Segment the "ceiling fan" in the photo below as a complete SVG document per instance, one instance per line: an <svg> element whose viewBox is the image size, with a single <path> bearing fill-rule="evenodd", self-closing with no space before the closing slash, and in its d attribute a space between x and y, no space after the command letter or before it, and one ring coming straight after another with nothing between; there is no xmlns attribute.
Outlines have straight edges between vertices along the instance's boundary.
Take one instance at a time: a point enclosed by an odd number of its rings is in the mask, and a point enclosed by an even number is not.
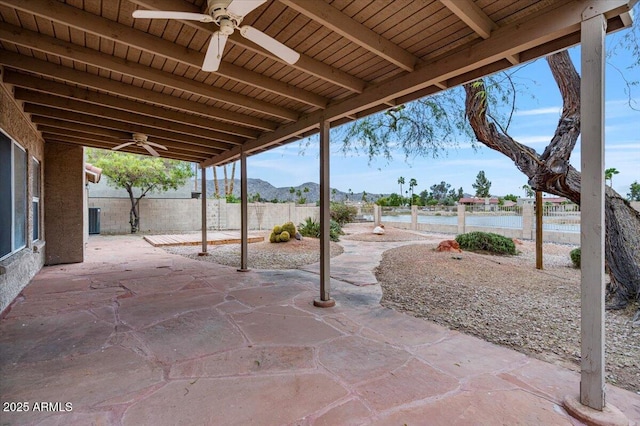
<svg viewBox="0 0 640 426"><path fill-rule="evenodd" d="M219 30L214 33L210 40L202 67L202 71L213 72L218 70L228 36L237 28L242 36L266 49L286 62L290 64L297 62L300 56L298 53L261 31L248 25L240 26L243 17L267 1L265 0L207 0L207 6L206 14L198 13L171 11L137 10L132 13L133 18L190 20L208 23L213 22L219 26Z"/></svg>
<svg viewBox="0 0 640 426"><path fill-rule="evenodd" d="M152 147L156 147L163 150L167 150L167 148L160 144L148 141L148 136L144 134L138 133L132 133L132 139L130 139L126 142L111 149L115 151L130 145L136 145L145 149L153 156L159 157L161 155Z"/></svg>

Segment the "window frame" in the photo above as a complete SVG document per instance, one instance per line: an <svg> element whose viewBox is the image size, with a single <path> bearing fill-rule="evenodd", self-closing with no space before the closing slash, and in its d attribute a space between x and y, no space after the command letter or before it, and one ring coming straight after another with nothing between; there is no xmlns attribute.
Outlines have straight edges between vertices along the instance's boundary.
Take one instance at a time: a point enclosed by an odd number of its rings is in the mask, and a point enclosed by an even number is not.
<svg viewBox="0 0 640 426"><path fill-rule="evenodd" d="M31 158L31 172L30 174L32 178L31 185L31 204L32 214L31 229L32 227L31 237L33 242L39 241L42 235L41 228L41 202L40 204L42 187L41 174L41 162L33 156Z"/></svg>
<svg viewBox="0 0 640 426"><path fill-rule="evenodd" d="M0 254L0 260L6 259L28 246L29 242L29 195L29 157L27 149L20 144L2 129L0 131L5 138L6 137L11 147L9 158L4 160L7 162L1 166L8 166L10 178L9 190L10 212L10 239L9 252L5 253L4 255ZM17 186L15 165L16 157L16 150L20 150L24 155L25 160L24 169L25 194L24 217L24 234L22 237L24 244L20 245L16 244L17 221L16 218L16 184Z"/></svg>

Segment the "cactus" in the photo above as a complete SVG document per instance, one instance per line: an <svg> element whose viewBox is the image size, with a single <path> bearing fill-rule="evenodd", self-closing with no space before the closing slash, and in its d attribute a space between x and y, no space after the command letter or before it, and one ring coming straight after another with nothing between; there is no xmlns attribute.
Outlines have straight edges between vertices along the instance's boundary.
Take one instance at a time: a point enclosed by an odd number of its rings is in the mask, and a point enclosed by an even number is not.
<svg viewBox="0 0 640 426"><path fill-rule="evenodd" d="M285 242L289 241L290 237L290 236L289 232L285 231L283 231L279 234L280 242Z"/></svg>
<svg viewBox="0 0 640 426"><path fill-rule="evenodd" d="M269 235L269 240L271 243L275 243L276 241L277 234L276 236L275 232L271 232L270 237Z"/></svg>
<svg viewBox="0 0 640 426"><path fill-rule="evenodd" d="M282 231L282 227L280 225L276 225L275 227L274 225L273 231L276 235L280 234Z"/></svg>
<svg viewBox="0 0 640 426"><path fill-rule="evenodd" d="M284 231L288 232L290 237L296 234L296 228L293 222L287 222L281 226L283 232Z"/></svg>

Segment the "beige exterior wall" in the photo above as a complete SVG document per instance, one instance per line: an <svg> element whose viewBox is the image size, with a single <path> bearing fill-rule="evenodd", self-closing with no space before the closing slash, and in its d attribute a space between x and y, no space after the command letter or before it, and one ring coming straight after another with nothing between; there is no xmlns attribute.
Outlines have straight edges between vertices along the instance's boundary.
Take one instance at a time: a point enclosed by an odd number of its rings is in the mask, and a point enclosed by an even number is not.
<svg viewBox="0 0 640 426"><path fill-rule="evenodd" d="M45 175L44 185L47 196L44 208L46 229L45 235L48 247L45 263L49 265L84 262L85 245L85 184L84 151L83 147L74 145L59 143L46 143L45 148L45 160L47 164Z"/></svg>
<svg viewBox="0 0 640 426"><path fill-rule="evenodd" d="M33 230L33 214L29 207L27 226L27 246L23 249L0 261L0 313L4 312L10 304L41 268L44 263L45 247L44 239L34 242L31 237ZM45 183L42 176L46 167L44 163L44 143L34 127L18 105L14 100L10 91L2 82L0 74L0 129L25 149L27 153L29 182L27 192L28 205L31 206L33 172L31 159L34 158L40 162L41 183ZM40 198L40 210L41 214L40 229L41 235L44 236L43 206L46 205L46 195L43 187Z"/></svg>

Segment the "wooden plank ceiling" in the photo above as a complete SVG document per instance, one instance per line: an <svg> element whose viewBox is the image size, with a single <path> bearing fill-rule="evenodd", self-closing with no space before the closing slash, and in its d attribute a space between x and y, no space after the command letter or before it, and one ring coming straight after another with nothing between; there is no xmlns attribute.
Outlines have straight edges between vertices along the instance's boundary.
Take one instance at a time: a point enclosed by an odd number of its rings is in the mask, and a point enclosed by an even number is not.
<svg viewBox="0 0 640 426"><path fill-rule="evenodd" d="M270 0L248 14L243 20L301 54L300 60L291 66L235 31L229 38L218 72L200 70L211 34L219 28L215 23L157 19L132 19L134 9L207 13L207 0L0 0L0 64L3 84L8 85L46 142L62 142L109 149L140 132L169 149L162 156L212 165L236 160L242 149L251 154L313 134L323 117L335 125L395 106L579 43L581 14L593 7L608 17L608 32L630 25L629 9L634 0L312 0ZM134 145L123 150L147 153Z"/></svg>

